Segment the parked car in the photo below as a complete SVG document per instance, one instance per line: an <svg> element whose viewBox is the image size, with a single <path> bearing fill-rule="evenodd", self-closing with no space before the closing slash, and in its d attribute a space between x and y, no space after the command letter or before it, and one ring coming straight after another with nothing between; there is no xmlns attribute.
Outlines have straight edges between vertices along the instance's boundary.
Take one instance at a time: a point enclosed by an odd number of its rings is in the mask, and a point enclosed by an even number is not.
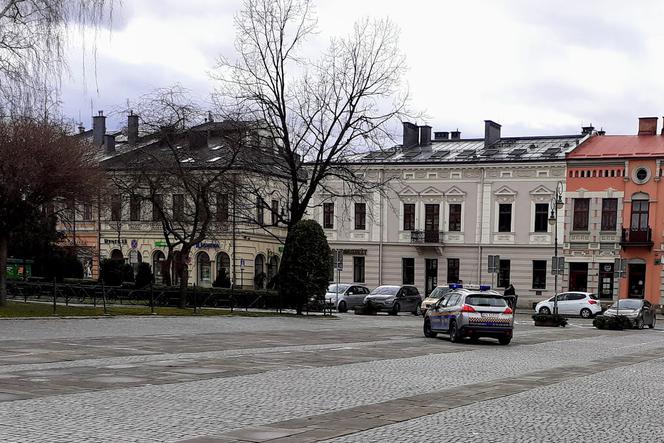
<svg viewBox="0 0 664 443"><path fill-rule="evenodd" d="M606 317L624 316L629 319L633 327L640 329L643 329L646 325L650 328L654 328L656 323L656 312L654 306L646 300L636 299L621 299L610 306L602 315Z"/></svg>
<svg viewBox="0 0 664 443"><path fill-rule="evenodd" d="M443 297L426 312L424 319L423 332L426 337L436 337L438 333L449 334L450 341L456 342L466 337L476 340L482 337L489 337L498 339L499 343L503 345L509 344L513 335L513 323L514 315L503 295L495 291L487 290L456 289Z"/></svg>
<svg viewBox="0 0 664 443"><path fill-rule="evenodd" d="M439 300L447 294L452 290L449 286L437 286L422 302L420 307L423 315L425 315L427 310Z"/></svg>
<svg viewBox="0 0 664 443"><path fill-rule="evenodd" d="M562 315L579 315L584 318L590 318L600 313L602 309L596 293L570 291L558 294L557 297L558 313ZM536 312L542 314L549 314L554 312L554 296L538 303L535 308Z"/></svg>
<svg viewBox="0 0 664 443"><path fill-rule="evenodd" d="M392 315L397 315L398 312L411 312L416 315L421 315L420 307L422 300L418 290L415 286L407 285L400 286L384 285L376 288L368 295L364 298L364 303L373 310L378 311L385 311Z"/></svg>
<svg viewBox="0 0 664 443"><path fill-rule="evenodd" d="M325 297L326 303L335 308L340 312L345 312L364 302L364 298L371 292L367 287L360 285L346 284L342 283L336 284L329 284Z"/></svg>

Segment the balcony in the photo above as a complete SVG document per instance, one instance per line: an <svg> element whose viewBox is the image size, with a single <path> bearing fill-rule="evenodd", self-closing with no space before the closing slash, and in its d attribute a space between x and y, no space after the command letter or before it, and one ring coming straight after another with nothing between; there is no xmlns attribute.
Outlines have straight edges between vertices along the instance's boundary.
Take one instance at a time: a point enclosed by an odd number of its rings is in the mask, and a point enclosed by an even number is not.
<svg viewBox="0 0 664 443"><path fill-rule="evenodd" d="M651 228L643 229L627 229L623 228L620 243L623 248L632 247L644 247L651 248L653 247L652 234Z"/></svg>
<svg viewBox="0 0 664 443"><path fill-rule="evenodd" d="M443 232L439 231L426 231L416 230L411 232L411 244L418 245L439 245L443 243Z"/></svg>

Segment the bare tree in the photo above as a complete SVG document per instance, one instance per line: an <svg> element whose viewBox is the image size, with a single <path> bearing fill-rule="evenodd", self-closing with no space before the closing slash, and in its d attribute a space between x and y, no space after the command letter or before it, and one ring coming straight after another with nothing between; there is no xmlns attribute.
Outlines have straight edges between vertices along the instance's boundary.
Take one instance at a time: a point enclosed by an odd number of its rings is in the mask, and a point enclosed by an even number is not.
<svg viewBox="0 0 664 443"><path fill-rule="evenodd" d="M402 78L405 70L405 59L398 47L398 30L389 20L363 20L356 24L348 37L332 39L329 48L315 61L303 56L303 45L317 29L311 0L246 0L235 20L237 61L221 58L215 77L221 82L215 96L223 113L229 110L247 120L259 122L270 143L278 149L279 154L273 168L276 177L282 181L282 188L287 200L287 212L277 215L289 229L303 218L317 191L331 181L342 181L346 183L344 195L363 195L383 185L358 174L362 166L348 166L358 152L384 146L391 141L390 125L406 113L407 94L403 90ZM341 195L342 187L327 189L335 195Z"/></svg>
<svg viewBox="0 0 664 443"><path fill-rule="evenodd" d="M65 42L70 28L75 25L83 29L87 26L98 27L108 22L112 16L114 0L0 0L0 105L6 113L15 113L24 114L37 108L47 114L53 105L57 105L57 94L54 94L66 62L64 55Z"/></svg>
<svg viewBox="0 0 664 443"><path fill-rule="evenodd" d="M143 97L137 105L139 118L148 133L139 141L135 149L104 162L103 167L112 174L113 182L125 196L141 199L151 204L161 227L166 242L168 254L161 272L166 283L171 283L170 269L174 265L180 288L180 305L184 308L188 283L187 264L193 246L207 239L225 222L219 219L217 195L229 193L233 181L231 177L246 131L245 125L228 122L217 123L208 121L200 125L191 125L202 114L183 88L175 87L156 91ZM219 148L212 150L209 144L212 139Z"/></svg>
<svg viewBox="0 0 664 443"><path fill-rule="evenodd" d="M88 198L96 194L100 180L95 153L91 146L81 140L68 135L65 126L58 122L36 121L28 118L14 119L0 119L0 271L0 306L7 303L6 276L7 250L9 235L24 224L26 219L32 217L43 207L61 199L65 201Z"/></svg>

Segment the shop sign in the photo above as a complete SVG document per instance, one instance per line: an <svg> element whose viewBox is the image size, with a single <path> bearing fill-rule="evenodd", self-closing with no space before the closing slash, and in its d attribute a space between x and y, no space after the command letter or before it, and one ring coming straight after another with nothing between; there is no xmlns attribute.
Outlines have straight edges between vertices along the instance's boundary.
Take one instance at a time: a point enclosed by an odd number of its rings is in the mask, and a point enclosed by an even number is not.
<svg viewBox="0 0 664 443"><path fill-rule="evenodd" d="M217 242L202 242L195 244L195 247L199 249L208 248L212 249L216 249L220 248L220 244Z"/></svg>
<svg viewBox="0 0 664 443"><path fill-rule="evenodd" d="M343 249L343 254L346 255L362 255L366 256L367 254L367 250L365 249Z"/></svg>
<svg viewBox="0 0 664 443"><path fill-rule="evenodd" d="M125 245L127 244L127 240L125 239L119 239L121 240L113 239L104 239L104 244L113 245Z"/></svg>
<svg viewBox="0 0 664 443"><path fill-rule="evenodd" d="M167 247L167 242L165 241L157 241L154 243L155 247Z"/></svg>

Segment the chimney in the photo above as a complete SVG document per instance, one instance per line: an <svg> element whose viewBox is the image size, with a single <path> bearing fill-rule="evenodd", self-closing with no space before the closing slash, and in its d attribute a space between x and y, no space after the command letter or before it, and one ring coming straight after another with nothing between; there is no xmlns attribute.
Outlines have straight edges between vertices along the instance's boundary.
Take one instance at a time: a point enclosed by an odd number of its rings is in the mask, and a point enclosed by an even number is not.
<svg viewBox="0 0 664 443"><path fill-rule="evenodd" d="M188 133L188 140L190 149L197 149L208 146L208 140L206 131L200 131L190 130Z"/></svg>
<svg viewBox="0 0 664 443"><path fill-rule="evenodd" d="M500 140L501 136L501 125L491 120L485 120L485 126L484 147L487 148L493 145Z"/></svg>
<svg viewBox="0 0 664 443"><path fill-rule="evenodd" d="M431 144L431 131L432 127L428 125L424 125L419 127L419 132L420 136L419 138L420 142L420 146L426 146Z"/></svg>
<svg viewBox="0 0 664 443"><path fill-rule="evenodd" d="M435 141L444 140L448 140L449 138L449 132L445 131L441 131L443 132L434 132L434 139Z"/></svg>
<svg viewBox="0 0 664 443"><path fill-rule="evenodd" d="M459 130L458 132L458 127L456 131L451 131L451 139L454 140L458 140L461 138L461 134Z"/></svg>
<svg viewBox="0 0 664 443"><path fill-rule="evenodd" d="M402 147L406 148L418 145L419 141L419 130L418 126L412 123L408 122L403 122L403 136Z"/></svg>
<svg viewBox="0 0 664 443"><path fill-rule="evenodd" d="M657 127L658 119L657 117L640 117L639 120L638 136L645 135L656 135L657 131Z"/></svg>
<svg viewBox="0 0 664 443"><path fill-rule="evenodd" d="M583 126L582 129L582 135L589 135L593 133L594 129L594 128L591 123L589 126Z"/></svg>
<svg viewBox="0 0 664 443"><path fill-rule="evenodd" d="M115 136L113 135L105 135L104 137L105 153L107 155L114 155L116 151L115 150Z"/></svg>
<svg viewBox="0 0 664 443"><path fill-rule="evenodd" d="M601 129L595 133L599 136L604 136L606 133L606 131L602 129Z"/></svg>
<svg viewBox="0 0 664 443"><path fill-rule="evenodd" d="M127 140L129 144L133 146L136 145L138 138L139 116L134 114L131 110L127 118Z"/></svg>
<svg viewBox="0 0 664 443"><path fill-rule="evenodd" d="M95 146L101 146L104 142L104 137L106 130L106 118L103 114L103 111L98 111L98 115L93 117L93 142Z"/></svg>

